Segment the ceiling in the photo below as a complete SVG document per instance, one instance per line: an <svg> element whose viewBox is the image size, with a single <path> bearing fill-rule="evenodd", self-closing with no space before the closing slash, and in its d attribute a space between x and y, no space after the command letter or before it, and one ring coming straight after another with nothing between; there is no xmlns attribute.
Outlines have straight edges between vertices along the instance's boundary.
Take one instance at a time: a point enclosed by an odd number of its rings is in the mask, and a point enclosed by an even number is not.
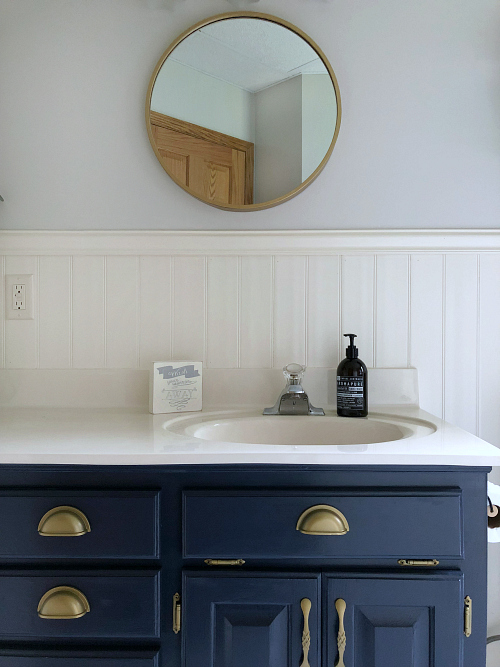
<svg viewBox="0 0 500 667"><path fill-rule="evenodd" d="M249 91L256 92L302 73L328 74L326 68L314 49L297 34L281 25L266 20L249 18L232 18L212 23L189 35L173 51L169 58L180 63Z"/></svg>

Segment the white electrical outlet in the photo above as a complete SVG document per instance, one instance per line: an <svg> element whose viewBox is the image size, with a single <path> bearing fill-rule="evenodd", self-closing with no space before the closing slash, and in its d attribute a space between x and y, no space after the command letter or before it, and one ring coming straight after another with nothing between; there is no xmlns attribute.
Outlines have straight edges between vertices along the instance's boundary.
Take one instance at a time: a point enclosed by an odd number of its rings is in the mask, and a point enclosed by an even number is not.
<svg viewBox="0 0 500 667"><path fill-rule="evenodd" d="M12 297L13 301L12 308L15 310L26 310L26 285L22 283L20 284L15 284L13 287L13 293Z"/></svg>
<svg viewBox="0 0 500 667"><path fill-rule="evenodd" d="M29 274L5 275L5 297L6 319L34 319L33 286L33 275Z"/></svg>

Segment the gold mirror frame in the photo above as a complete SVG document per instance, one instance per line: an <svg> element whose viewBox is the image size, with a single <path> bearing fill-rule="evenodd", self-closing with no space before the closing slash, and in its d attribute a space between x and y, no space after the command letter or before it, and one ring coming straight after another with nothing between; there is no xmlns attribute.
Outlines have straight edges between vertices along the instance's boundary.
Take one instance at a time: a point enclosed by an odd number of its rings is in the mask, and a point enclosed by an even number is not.
<svg viewBox="0 0 500 667"><path fill-rule="evenodd" d="M149 83L146 100L146 126L151 145L159 162L171 179L190 195L205 203L220 209L236 211L257 211L273 207L285 202L296 196L311 184L323 170L331 155L339 133L342 112L339 86L334 72L326 56L316 43L305 33L299 28L285 20L269 14L249 11L240 11L236 12L229 12L213 16L199 22L189 28L176 38L163 54L155 68ZM282 196L262 203L241 205L227 204L223 205L212 202L199 196L170 173L163 164L158 150L156 146L151 128L151 101L153 88L160 70L168 57L181 42L196 31L212 23L231 18L255 18L273 22L290 30L307 42L320 57L328 72L334 88L337 107L337 114L335 128L331 143L323 159L313 173L299 186Z"/></svg>

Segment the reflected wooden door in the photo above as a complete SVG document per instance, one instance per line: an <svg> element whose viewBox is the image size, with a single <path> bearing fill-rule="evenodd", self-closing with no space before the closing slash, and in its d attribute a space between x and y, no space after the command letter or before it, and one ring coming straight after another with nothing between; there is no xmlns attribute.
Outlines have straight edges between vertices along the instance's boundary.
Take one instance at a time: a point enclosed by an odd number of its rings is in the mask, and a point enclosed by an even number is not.
<svg viewBox="0 0 500 667"><path fill-rule="evenodd" d="M215 204L232 204L237 205L253 203L253 166L254 144L155 112L151 112L151 130L163 166L172 177L199 197Z"/></svg>

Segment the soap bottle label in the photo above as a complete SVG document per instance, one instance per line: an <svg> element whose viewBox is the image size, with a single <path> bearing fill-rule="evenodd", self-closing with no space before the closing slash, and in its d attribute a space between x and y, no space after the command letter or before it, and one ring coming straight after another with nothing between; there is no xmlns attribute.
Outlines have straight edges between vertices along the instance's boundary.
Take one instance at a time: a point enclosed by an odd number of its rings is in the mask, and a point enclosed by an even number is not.
<svg viewBox="0 0 500 667"><path fill-rule="evenodd" d="M345 409L362 410L363 408L364 390L364 377L357 377L337 376L337 404L340 409Z"/></svg>

